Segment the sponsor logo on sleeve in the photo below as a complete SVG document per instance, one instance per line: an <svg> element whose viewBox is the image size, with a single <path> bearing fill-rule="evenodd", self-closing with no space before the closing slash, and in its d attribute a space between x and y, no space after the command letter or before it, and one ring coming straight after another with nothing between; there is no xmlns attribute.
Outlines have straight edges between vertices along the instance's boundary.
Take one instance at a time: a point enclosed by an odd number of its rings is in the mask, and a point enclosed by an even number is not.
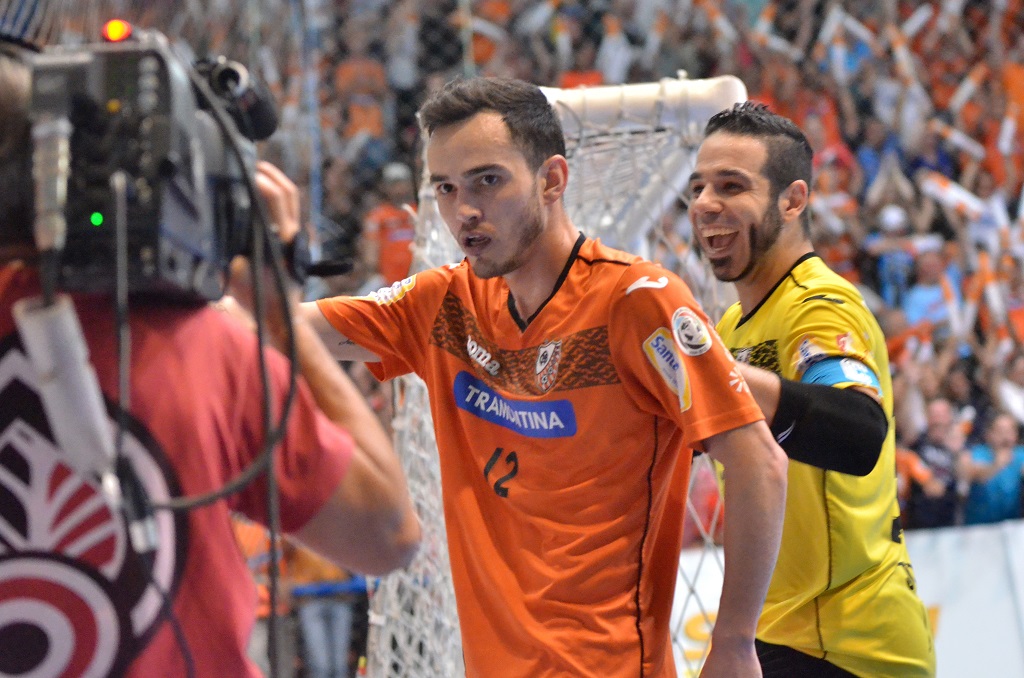
<svg viewBox="0 0 1024 678"><path fill-rule="evenodd" d="M372 300L381 306L393 304L403 298L410 290L414 288L416 276L414 275L370 293L364 298Z"/></svg>
<svg viewBox="0 0 1024 678"><path fill-rule="evenodd" d="M803 374L804 371L812 365L829 356L828 354L810 338L804 338L799 344L796 362L796 369L798 374Z"/></svg>
<svg viewBox="0 0 1024 678"><path fill-rule="evenodd" d="M456 404L459 408L476 417L531 438L559 438L575 436L577 429L574 407L570 400L525 401L504 396L467 372L460 372L454 381L453 392Z"/></svg>
<svg viewBox="0 0 1024 678"><path fill-rule="evenodd" d="M847 332L837 336L836 341L837 346L842 353L849 353L853 351L853 344L851 332Z"/></svg>
<svg viewBox="0 0 1024 678"><path fill-rule="evenodd" d="M626 293L627 296L636 290L645 288L654 289L661 289L666 287L668 283L668 278L664 276L659 277L656 281L651 281L649 276L643 276L634 282L627 288Z"/></svg>
<svg viewBox="0 0 1024 678"><path fill-rule="evenodd" d="M685 354L692 357L696 357L704 354L711 348L712 342L711 336L705 324L693 310L687 307L680 307L674 313L672 319L672 329L674 338L680 350Z"/></svg>
<svg viewBox="0 0 1024 678"><path fill-rule="evenodd" d="M558 367L561 355L561 340L555 340L546 343L539 347L538 354L535 366L536 383L543 393L550 390L555 383L558 371Z"/></svg>
<svg viewBox="0 0 1024 678"><path fill-rule="evenodd" d="M643 348L649 361L659 372L670 389L679 396L680 411L684 412L690 409L692 402L691 390L687 372L682 362L672 336L667 328L658 328L643 342Z"/></svg>
<svg viewBox="0 0 1024 678"><path fill-rule="evenodd" d="M471 335L467 339L467 352L469 357L483 368L483 370L492 376L496 376L500 369L500 364L485 347L480 345Z"/></svg>

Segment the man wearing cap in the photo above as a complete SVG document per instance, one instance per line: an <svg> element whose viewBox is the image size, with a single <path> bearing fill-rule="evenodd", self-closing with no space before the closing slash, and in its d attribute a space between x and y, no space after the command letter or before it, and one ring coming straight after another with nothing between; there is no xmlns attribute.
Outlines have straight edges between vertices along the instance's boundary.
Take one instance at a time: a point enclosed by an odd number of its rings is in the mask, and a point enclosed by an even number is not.
<svg viewBox="0 0 1024 678"><path fill-rule="evenodd" d="M415 231L415 194L411 169L405 164L394 162L383 167L379 189L381 203L369 212L364 220L361 244L362 259L369 275L379 274L383 279L382 284L389 285L408 276L412 261L412 243Z"/></svg>

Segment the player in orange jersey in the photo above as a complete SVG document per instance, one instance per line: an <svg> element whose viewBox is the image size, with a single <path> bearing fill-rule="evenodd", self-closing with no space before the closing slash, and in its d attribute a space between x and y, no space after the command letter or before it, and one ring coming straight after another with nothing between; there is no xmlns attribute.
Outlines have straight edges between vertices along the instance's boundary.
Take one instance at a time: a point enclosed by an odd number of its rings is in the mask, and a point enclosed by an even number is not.
<svg viewBox="0 0 1024 678"><path fill-rule="evenodd" d="M427 162L440 213L467 257L460 263L425 271L363 298L332 298L304 306L304 313L340 359L364 359L382 380L414 371L428 383L439 448L446 522L467 675L514 677L670 678L676 676L669 630L692 448L700 448L724 464L731 489L726 498L725 581L711 648L703 676L760 677L753 636L781 539L786 463L731 357L684 283L668 270L585 237L570 220L562 202L569 174L562 128L540 88L522 81L481 78L450 83L423 105L419 114L428 134Z"/></svg>

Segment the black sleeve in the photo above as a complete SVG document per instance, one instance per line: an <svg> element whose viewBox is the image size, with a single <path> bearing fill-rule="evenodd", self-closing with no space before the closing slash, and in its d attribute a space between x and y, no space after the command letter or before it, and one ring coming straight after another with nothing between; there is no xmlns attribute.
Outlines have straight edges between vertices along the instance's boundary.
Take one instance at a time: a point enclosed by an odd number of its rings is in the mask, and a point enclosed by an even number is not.
<svg viewBox="0 0 1024 678"><path fill-rule="evenodd" d="M779 404L770 428L777 441L790 458L820 468L863 477L871 472L877 463L888 429L888 422L881 405L867 394L849 388L843 389L820 384L807 384L781 378L781 390Z"/></svg>

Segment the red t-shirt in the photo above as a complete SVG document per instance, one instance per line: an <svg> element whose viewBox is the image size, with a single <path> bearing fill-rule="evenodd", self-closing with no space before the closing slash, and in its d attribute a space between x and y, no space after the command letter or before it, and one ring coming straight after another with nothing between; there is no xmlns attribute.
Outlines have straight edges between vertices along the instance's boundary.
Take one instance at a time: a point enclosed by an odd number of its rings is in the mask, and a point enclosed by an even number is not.
<svg viewBox="0 0 1024 678"><path fill-rule="evenodd" d="M159 543L151 566L134 557L123 520L105 504L95 481L76 474L66 460L73 451L58 449L39 397L38 378L25 352L10 311L15 300L40 294L34 270L0 267L0 421L3 427L0 459L0 604L22 615L30 645L23 656L46 675L124 675L141 678L185 675L183 653L161 611L161 597L150 578L168 593L199 676L260 676L245 654L256 606L256 590L233 536L228 511L236 510L265 523L266 483L261 479L228 499L183 515L157 511ZM130 410L124 448L155 504L182 494L192 495L216 490L250 464L260 450L263 434L257 341L250 330L210 308L133 307L131 318ZM300 383L285 439L276 452L274 467L279 482L282 526L287 531L297 530L317 513L342 479L352 454L351 438L317 411L307 387ZM117 377L113 314L107 297L75 297L78 315L106 402L112 429L116 427ZM279 410L287 385L287 363L279 353L267 351L275 409Z"/></svg>
<svg viewBox="0 0 1024 678"><path fill-rule="evenodd" d="M581 237L554 294L527 324L514 313L502 278L478 279L467 262L426 271L366 297L321 300L318 307L340 333L383 358L369 367L379 379L415 372L427 382L440 455L446 525L468 677L675 677L669 629L691 456L689 449L710 436L763 418L752 397L729 383L741 383L733 361L683 282L664 268Z"/></svg>

